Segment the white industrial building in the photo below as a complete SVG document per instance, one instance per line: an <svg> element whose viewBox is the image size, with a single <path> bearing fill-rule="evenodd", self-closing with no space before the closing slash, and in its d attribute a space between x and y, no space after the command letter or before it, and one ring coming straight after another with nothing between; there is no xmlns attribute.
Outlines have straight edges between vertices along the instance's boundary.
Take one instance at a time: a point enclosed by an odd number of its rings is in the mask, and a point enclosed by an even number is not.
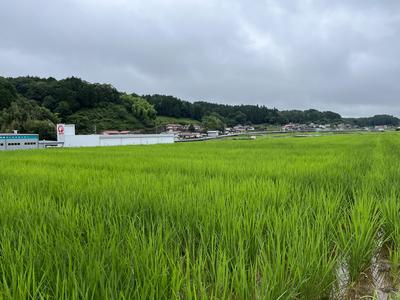
<svg viewBox="0 0 400 300"><path fill-rule="evenodd" d="M108 146L137 145L160 144L165 144L174 143L174 134L127 134L105 135L75 135L75 124L57 124L57 138L58 142L62 142L65 147L85 147Z"/></svg>
<svg viewBox="0 0 400 300"><path fill-rule="evenodd" d="M33 149L37 149L39 146L38 141L39 143L39 136L36 134L19 134L15 132L16 133L8 134L0 134L0 150L12 150Z"/></svg>

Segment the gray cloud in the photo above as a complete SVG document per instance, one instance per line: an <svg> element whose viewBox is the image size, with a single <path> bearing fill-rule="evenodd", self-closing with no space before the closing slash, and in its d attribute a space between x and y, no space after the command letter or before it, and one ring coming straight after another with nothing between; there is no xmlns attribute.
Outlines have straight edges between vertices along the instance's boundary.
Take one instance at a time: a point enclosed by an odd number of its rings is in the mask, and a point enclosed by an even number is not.
<svg viewBox="0 0 400 300"><path fill-rule="evenodd" d="M119 89L130 92L171 94L190 100L205 100L224 103L242 103L261 104L282 109L300 109L313 108L337 111L346 116L356 116L388 113L400 116L400 84L396 83L400 75L400 2L396 0L336 0L329 1L295 0L146 0L3 0L0 12L0 76L36 75L60 78L75 75L90 81L111 83Z"/></svg>

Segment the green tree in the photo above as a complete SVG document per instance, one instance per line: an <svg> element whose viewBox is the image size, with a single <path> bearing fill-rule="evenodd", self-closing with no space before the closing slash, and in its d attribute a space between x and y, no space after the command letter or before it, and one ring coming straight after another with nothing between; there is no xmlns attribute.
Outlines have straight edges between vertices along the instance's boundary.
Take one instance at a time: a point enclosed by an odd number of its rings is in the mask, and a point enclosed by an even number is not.
<svg viewBox="0 0 400 300"><path fill-rule="evenodd" d="M72 114L72 110L70 104L66 101L60 101L54 111L60 115L62 119L63 119L68 116Z"/></svg>
<svg viewBox="0 0 400 300"><path fill-rule="evenodd" d="M43 100L43 101L42 105L50 110L54 110L56 108L58 103L56 99L53 97L49 95L50 96L46 96Z"/></svg>
<svg viewBox="0 0 400 300"><path fill-rule="evenodd" d="M2 109L10 106L11 102L17 99L17 94L16 90L13 85L9 83L5 78L0 77L0 109Z"/></svg>
<svg viewBox="0 0 400 300"><path fill-rule="evenodd" d="M47 109L38 105L34 100L29 100L21 97L14 101L13 101L9 107L2 110L0 119L2 120L1 126L1 130L4 131L18 130L23 133L41 133L41 138L46 137L54 137L56 124L59 120L58 117Z"/></svg>
<svg viewBox="0 0 400 300"><path fill-rule="evenodd" d="M52 122L48 120L31 120L27 122L25 126L25 130L28 132L32 132L38 134L43 139L50 140L54 140L57 138L56 129L56 125Z"/></svg>
<svg viewBox="0 0 400 300"><path fill-rule="evenodd" d="M247 121L247 115L244 113L240 111L236 111L235 113L230 115L229 118L231 120L231 124L228 125L232 126L240 124L245 124Z"/></svg>
<svg viewBox="0 0 400 300"><path fill-rule="evenodd" d="M152 105L144 99L140 97L138 97L134 95L128 95L126 94L121 96L121 98L124 103L128 108L134 115L134 116L146 124L146 125L151 126L155 124L156 115L157 113L153 105Z"/></svg>
<svg viewBox="0 0 400 300"><path fill-rule="evenodd" d="M205 116L202 120L202 127L206 130L215 130L224 131L225 128L225 124L217 114L211 114L213 115Z"/></svg>

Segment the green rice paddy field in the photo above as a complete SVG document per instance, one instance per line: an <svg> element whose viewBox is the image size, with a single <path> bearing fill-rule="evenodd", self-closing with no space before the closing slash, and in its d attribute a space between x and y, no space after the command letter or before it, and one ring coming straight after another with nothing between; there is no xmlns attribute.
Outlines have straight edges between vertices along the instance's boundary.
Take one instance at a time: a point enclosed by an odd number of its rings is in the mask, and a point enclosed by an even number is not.
<svg viewBox="0 0 400 300"><path fill-rule="evenodd" d="M340 135L305 138L260 138L256 140L233 140L165 145L78 149L64 149L0 152L0 299L314 299L353 298L368 296L378 297L383 293L394 298L399 274L400 242L400 135L395 133ZM378 270L383 283L376 282L376 261L382 263Z"/></svg>

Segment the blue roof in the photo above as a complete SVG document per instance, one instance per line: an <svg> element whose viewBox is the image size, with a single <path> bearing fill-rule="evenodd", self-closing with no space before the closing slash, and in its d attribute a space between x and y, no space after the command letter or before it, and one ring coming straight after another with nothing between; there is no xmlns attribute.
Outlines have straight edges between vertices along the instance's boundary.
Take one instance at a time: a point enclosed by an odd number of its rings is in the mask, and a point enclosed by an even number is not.
<svg viewBox="0 0 400 300"><path fill-rule="evenodd" d="M0 134L0 140L4 140L19 139L31 139L38 140L39 138L39 136L35 134Z"/></svg>

